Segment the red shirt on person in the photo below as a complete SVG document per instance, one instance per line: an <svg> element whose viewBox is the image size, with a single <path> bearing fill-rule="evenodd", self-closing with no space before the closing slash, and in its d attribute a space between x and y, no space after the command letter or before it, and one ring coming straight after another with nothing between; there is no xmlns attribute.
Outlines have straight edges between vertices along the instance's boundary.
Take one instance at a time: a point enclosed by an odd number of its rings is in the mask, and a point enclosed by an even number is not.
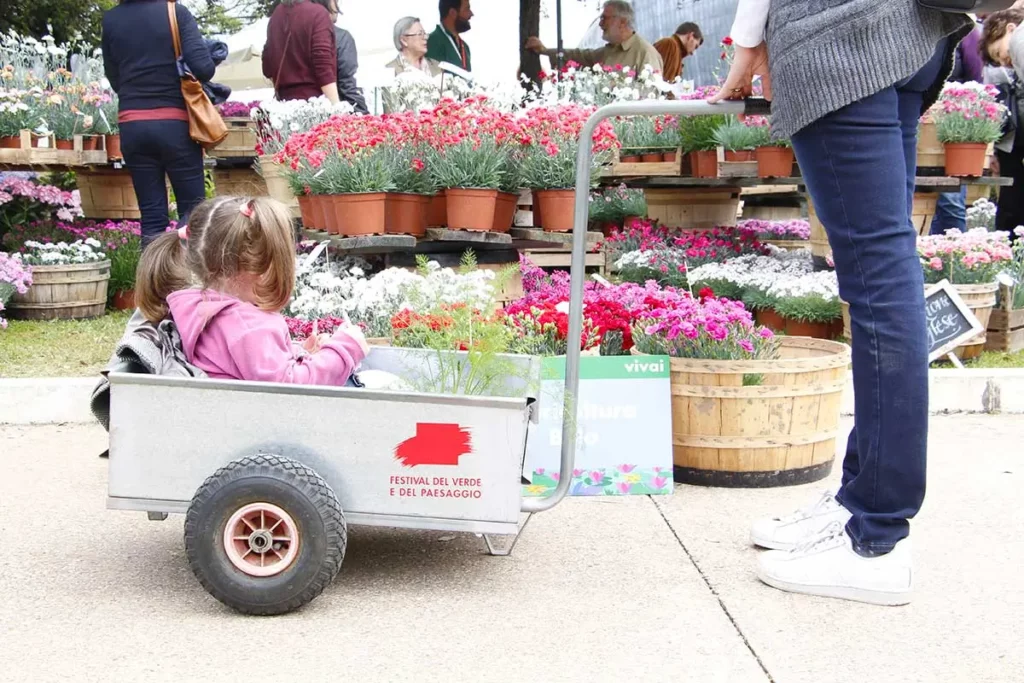
<svg viewBox="0 0 1024 683"><path fill-rule="evenodd" d="M306 0L292 4L281 3L272 14L268 27L268 37L262 56L263 74L273 81L278 79L274 84L280 100L308 99L322 95L322 87L337 83L337 64L335 30L328 11L322 6Z"/></svg>

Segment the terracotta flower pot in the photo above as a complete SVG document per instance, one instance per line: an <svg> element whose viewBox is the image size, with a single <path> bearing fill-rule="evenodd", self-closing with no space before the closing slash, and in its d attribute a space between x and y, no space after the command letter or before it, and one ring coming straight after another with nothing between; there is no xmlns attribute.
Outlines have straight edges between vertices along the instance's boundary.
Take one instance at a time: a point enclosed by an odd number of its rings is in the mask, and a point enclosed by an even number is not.
<svg viewBox="0 0 1024 683"><path fill-rule="evenodd" d="M785 324L784 331L786 335L791 336L808 337L818 339L832 340L835 335L835 326L834 322L806 322L789 319L785 319Z"/></svg>
<svg viewBox="0 0 1024 683"><path fill-rule="evenodd" d="M987 145L983 143L945 143L945 173L950 176L965 176L978 177L983 175L987 151Z"/></svg>
<svg viewBox="0 0 1024 683"><path fill-rule="evenodd" d="M403 193L388 193L386 202L385 225L385 233L390 234L401 234L419 236L425 235L427 226L427 210L433 198L415 194Z"/></svg>
<svg viewBox="0 0 1024 683"><path fill-rule="evenodd" d="M725 153L725 161L730 162L750 162L756 160L756 155L754 150L739 150L735 151L727 150Z"/></svg>
<svg viewBox="0 0 1024 683"><path fill-rule="evenodd" d="M706 151L690 152L689 155L691 161L692 177L699 178L717 178L718 174L717 150L708 150Z"/></svg>
<svg viewBox="0 0 1024 683"><path fill-rule="evenodd" d="M790 177L793 171L794 155L792 148L777 146L757 147L756 154L758 165L758 176L762 178L779 177Z"/></svg>
<svg viewBox="0 0 1024 683"><path fill-rule="evenodd" d="M21 145L20 142L20 138L13 136L5 136L0 138L0 149L19 149Z"/></svg>
<svg viewBox="0 0 1024 683"><path fill-rule="evenodd" d="M119 134L105 136L105 143L108 159L119 159L123 158L121 148L121 138Z"/></svg>
<svg viewBox="0 0 1024 683"><path fill-rule="evenodd" d="M329 223L333 224L333 206L327 196L323 195L308 195L311 213L311 218L316 230L326 231ZM330 219L327 218L330 214Z"/></svg>
<svg viewBox="0 0 1024 683"><path fill-rule="evenodd" d="M645 163L659 163L663 161L664 157L663 153L659 152L654 152L641 155L641 161Z"/></svg>
<svg viewBox="0 0 1024 683"><path fill-rule="evenodd" d="M427 223L428 227L447 227L447 201L444 191L442 190L430 198L430 202L428 208Z"/></svg>
<svg viewBox="0 0 1024 683"><path fill-rule="evenodd" d="M491 231L494 226L498 191L493 189L446 188L448 228L458 230L485 231Z"/></svg>
<svg viewBox="0 0 1024 683"><path fill-rule="evenodd" d="M57 139L55 142L55 146L57 150L70 151L74 149L74 144L73 140L65 140Z"/></svg>
<svg viewBox="0 0 1024 683"><path fill-rule="evenodd" d="M97 150L98 146L98 138L95 136L83 136L82 141L83 141L82 145L83 151L93 151Z"/></svg>
<svg viewBox="0 0 1024 683"><path fill-rule="evenodd" d="M664 161L670 163L676 162L678 154L677 151L667 151L663 153Z"/></svg>
<svg viewBox="0 0 1024 683"><path fill-rule="evenodd" d="M537 197L537 190L531 190L531 196L532 206L531 206L533 226L537 228L543 228L543 220L541 207Z"/></svg>
<svg viewBox="0 0 1024 683"><path fill-rule="evenodd" d="M359 193L334 195L332 201L334 215L337 222L336 229L337 234L344 236L376 235L385 233L386 199L386 193Z"/></svg>
<svg viewBox="0 0 1024 683"><path fill-rule="evenodd" d="M136 309L134 290L126 290L115 292L112 302L112 307L116 310L132 310Z"/></svg>
<svg viewBox="0 0 1024 683"><path fill-rule="evenodd" d="M514 222L518 203L518 195L513 193L499 192L498 194L495 212L495 219L493 231L502 233L509 232Z"/></svg>
<svg viewBox="0 0 1024 683"><path fill-rule="evenodd" d="M758 309L755 315L755 320L757 324L768 328L779 333L785 331L786 325L786 320L773 309Z"/></svg>
<svg viewBox="0 0 1024 683"><path fill-rule="evenodd" d="M635 227L640 227L637 225L643 221L643 217L639 216L626 216L623 220L623 228L628 229Z"/></svg>
<svg viewBox="0 0 1024 683"><path fill-rule="evenodd" d="M300 210L300 215L303 227L307 229L318 229L318 225L313 212L311 198L307 195L302 195L297 197Z"/></svg>
<svg viewBox="0 0 1024 683"><path fill-rule="evenodd" d="M641 155L631 154L620 156L620 163L639 163L641 160Z"/></svg>
<svg viewBox="0 0 1024 683"><path fill-rule="evenodd" d="M575 190L571 189L558 189L556 190L538 190L534 192L535 202L539 203L544 217L544 230L550 232L570 232L574 228Z"/></svg>

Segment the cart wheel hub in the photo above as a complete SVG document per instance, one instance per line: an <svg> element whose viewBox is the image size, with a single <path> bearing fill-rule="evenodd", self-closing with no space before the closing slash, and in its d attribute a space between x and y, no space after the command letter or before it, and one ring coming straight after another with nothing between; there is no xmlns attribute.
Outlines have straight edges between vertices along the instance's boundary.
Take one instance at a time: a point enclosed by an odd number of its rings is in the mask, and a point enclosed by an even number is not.
<svg viewBox="0 0 1024 683"><path fill-rule="evenodd" d="M227 556L234 567L251 576L270 577L285 571L296 560L300 543L298 528L293 519L284 509L269 503L251 503L237 510L230 518L224 529L223 545Z"/></svg>

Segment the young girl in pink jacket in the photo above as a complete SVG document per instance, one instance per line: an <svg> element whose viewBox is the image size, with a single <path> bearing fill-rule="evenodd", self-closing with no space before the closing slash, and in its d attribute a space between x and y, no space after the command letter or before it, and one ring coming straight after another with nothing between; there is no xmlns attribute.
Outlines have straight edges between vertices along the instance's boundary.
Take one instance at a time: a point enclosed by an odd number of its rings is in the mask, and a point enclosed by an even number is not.
<svg viewBox="0 0 1024 683"><path fill-rule="evenodd" d="M291 298L295 280L295 251L290 214L284 205L270 198L222 197L204 202L194 210L187 228L160 236L144 252L137 272L136 295L140 311L153 324L171 317L180 333L187 359L213 378L299 384L343 386L370 351L360 328L351 325L337 330L333 336L310 337L302 346L292 342L282 311Z"/></svg>

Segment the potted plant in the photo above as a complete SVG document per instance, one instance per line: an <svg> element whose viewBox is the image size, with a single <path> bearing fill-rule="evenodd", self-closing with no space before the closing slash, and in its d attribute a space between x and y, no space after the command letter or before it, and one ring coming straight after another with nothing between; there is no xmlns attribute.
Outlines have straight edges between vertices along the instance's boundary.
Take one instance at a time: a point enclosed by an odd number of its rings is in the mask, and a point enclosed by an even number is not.
<svg viewBox="0 0 1024 683"><path fill-rule="evenodd" d="M946 174L952 176L979 176L983 175L988 146L1002 137L1002 126L1007 110L995 100L996 86L970 83L946 83L933 114L938 140L944 144Z"/></svg>
<svg viewBox="0 0 1024 683"><path fill-rule="evenodd" d="M764 124L751 126L751 130L755 132L756 156L758 164L758 177L764 178L781 177L791 177L793 172L794 155L790 141L784 138L772 138L770 127L765 119Z"/></svg>
<svg viewBox="0 0 1024 683"><path fill-rule="evenodd" d="M576 176L576 162L582 126L593 110L575 105L562 105L557 107L532 109L528 112L524 125L524 149L520 167L523 184L533 190L533 200L543 217L542 229L552 232L567 232L573 229L574 219ZM593 141L593 157L591 167L591 185L596 178L600 165L606 163L618 142L613 128L606 120L595 131Z"/></svg>
<svg viewBox="0 0 1024 683"><path fill-rule="evenodd" d="M141 255L141 227L139 223L128 221L120 223L109 221L99 228L100 238L105 241L111 264L108 291L111 295L111 306L117 310L131 310L136 307L134 293L136 273Z"/></svg>
<svg viewBox="0 0 1024 683"><path fill-rule="evenodd" d="M386 203L385 231L390 234L403 234L422 236L426 234L429 208L437 189L433 177L427 169L424 160L427 151L409 145L397 144L388 148L389 161L396 190L388 193Z"/></svg>
<svg viewBox="0 0 1024 683"><path fill-rule="evenodd" d="M118 119L119 103L116 94L111 93L107 101L100 104L99 109L100 114L99 118L105 138L105 148L107 152L108 159L117 160L123 159Z"/></svg>
<svg viewBox="0 0 1024 683"><path fill-rule="evenodd" d="M457 230L490 231L494 226L498 190L501 186L508 150L488 134L464 138L449 147L433 150L428 165L437 187L444 188L446 200L446 216L448 227Z"/></svg>
<svg viewBox="0 0 1024 683"><path fill-rule="evenodd" d="M759 136L757 130L734 117L730 117L730 120L716 131L715 139L718 146L724 147L725 153L725 162L747 162L756 160L755 151Z"/></svg>
<svg viewBox="0 0 1024 683"><path fill-rule="evenodd" d="M668 357L672 389L674 475L676 481L700 485L742 487L816 481L828 475L833 462L840 415L840 399L844 391L850 356L849 348L841 343L793 337L779 339L768 329L756 326L742 303L706 296L698 298L672 290L649 294L632 330L633 353Z"/></svg>
<svg viewBox="0 0 1024 683"><path fill-rule="evenodd" d="M660 116L654 118L655 138L655 142L663 153L663 161L668 162L676 162L678 154L682 144L678 122L678 117L672 116Z"/></svg>
<svg viewBox="0 0 1024 683"><path fill-rule="evenodd" d="M767 298L772 301L772 307L784 324L780 331L790 336L800 336L821 339L833 339L841 332L842 311L838 290L838 285L834 271L821 271L794 277L778 277L767 291Z"/></svg>
<svg viewBox="0 0 1024 683"><path fill-rule="evenodd" d="M29 93L15 89L7 90L0 88L0 149L17 149L21 148L20 134L22 130L29 129L34 127L33 107L29 105L31 101Z"/></svg>
<svg viewBox="0 0 1024 683"><path fill-rule="evenodd" d="M699 178L716 178L718 174L717 139L716 135L719 128L726 124L726 118L723 114L706 116L684 117L680 119L679 126L682 149L690 158L692 176Z"/></svg>
<svg viewBox="0 0 1024 683"><path fill-rule="evenodd" d="M96 239L86 238L69 244L65 242L45 244L27 240L21 254L22 262L32 267L33 284L25 294L13 294L9 307L12 317L36 320L89 318L103 316L106 307L108 284L110 277L110 262Z"/></svg>
<svg viewBox="0 0 1024 683"><path fill-rule="evenodd" d="M613 128L621 147L619 158L619 163L638 163L642 161L642 154L645 150L643 137L644 133L644 117L619 117L613 120Z"/></svg>
<svg viewBox="0 0 1024 683"><path fill-rule="evenodd" d="M395 189L387 152L384 147L366 147L346 156L336 153L327 156L322 167L322 179L331 200L338 235L346 236L385 234L386 203L386 193Z"/></svg>

